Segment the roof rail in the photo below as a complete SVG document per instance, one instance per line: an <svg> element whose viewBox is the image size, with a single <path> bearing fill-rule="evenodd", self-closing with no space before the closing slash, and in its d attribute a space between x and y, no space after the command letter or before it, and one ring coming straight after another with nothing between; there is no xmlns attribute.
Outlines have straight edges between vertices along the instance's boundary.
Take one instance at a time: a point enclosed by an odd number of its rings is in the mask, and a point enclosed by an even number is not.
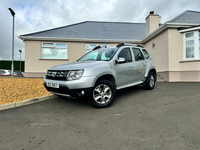
<svg viewBox="0 0 200 150"><path fill-rule="evenodd" d="M142 46L137 44L125 43L120 43L115 47L128 46L133 46L145 48Z"/></svg>
<svg viewBox="0 0 200 150"><path fill-rule="evenodd" d="M99 45L97 46L91 50L95 50L101 48L107 48L107 46L101 46Z"/></svg>

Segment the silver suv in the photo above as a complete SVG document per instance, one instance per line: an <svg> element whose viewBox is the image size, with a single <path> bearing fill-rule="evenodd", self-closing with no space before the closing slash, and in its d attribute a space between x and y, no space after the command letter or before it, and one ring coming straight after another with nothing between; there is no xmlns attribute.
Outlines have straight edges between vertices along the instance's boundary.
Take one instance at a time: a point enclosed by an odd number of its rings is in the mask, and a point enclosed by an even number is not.
<svg viewBox="0 0 200 150"><path fill-rule="evenodd" d="M101 108L110 106L113 102L116 94L116 90L136 85L143 84L145 88L151 90L154 88L157 77L156 69L154 63L154 61L148 51L141 46L136 44L121 43L114 47L103 48L99 46L95 47L92 51L86 54L77 61L72 63L68 63L52 67L48 69L44 78L44 85L47 90L52 93L58 96L66 96L87 98L91 104L95 107Z"/></svg>

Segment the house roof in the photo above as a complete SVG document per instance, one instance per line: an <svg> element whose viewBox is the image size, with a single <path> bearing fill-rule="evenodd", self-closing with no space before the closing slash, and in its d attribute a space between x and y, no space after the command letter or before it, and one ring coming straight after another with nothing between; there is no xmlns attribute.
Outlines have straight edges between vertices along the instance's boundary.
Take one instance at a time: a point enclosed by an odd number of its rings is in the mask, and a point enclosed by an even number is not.
<svg viewBox="0 0 200 150"><path fill-rule="evenodd" d="M200 12L188 10L184 12L172 19L167 22L182 23L193 23L197 24L195 23L200 23Z"/></svg>
<svg viewBox="0 0 200 150"><path fill-rule="evenodd" d="M69 38L76 39L116 39L142 40L146 35L146 24L144 23L135 23L115 22L102 22L90 21L86 21L84 22L83 22L66 26L52 29L35 33L20 35L20 37L47 37L66 38L71 39Z"/></svg>
<svg viewBox="0 0 200 150"><path fill-rule="evenodd" d="M117 42L121 41L122 43L123 41L136 42L141 43L150 39L169 27L177 28L184 27L189 28L187 27L195 26L200 24L200 12L188 10L168 21L164 24L160 25L160 27L147 36L146 35L146 23L138 23L116 22L107 22L91 21L87 21L61 27L47 30L30 34L20 35L19 38L23 39L46 40L54 40L56 39L60 40L83 41L96 41L101 42L99 41L106 42L113 41Z"/></svg>

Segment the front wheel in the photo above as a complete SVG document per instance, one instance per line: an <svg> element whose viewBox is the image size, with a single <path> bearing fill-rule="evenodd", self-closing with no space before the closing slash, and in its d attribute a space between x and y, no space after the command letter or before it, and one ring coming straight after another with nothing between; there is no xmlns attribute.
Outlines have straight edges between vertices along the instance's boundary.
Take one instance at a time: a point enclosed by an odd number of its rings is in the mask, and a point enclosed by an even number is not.
<svg viewBox="0 0 200 150"><path fill-rule="evenodd" d="M115 98L116 91L115 87L110 81L106 80L101 80L97 82L93 88L90 94L90 98L89 100L92 105L97 108L104 108L110 106L113 102Z"/></svg>
<svg viewBox="0 0 200 150"><path fill-rule="evenodd" d="M145 82L145 87L146 89L151 90L155 87L156 77L155 73L151 72L150 72Z"/></svg>

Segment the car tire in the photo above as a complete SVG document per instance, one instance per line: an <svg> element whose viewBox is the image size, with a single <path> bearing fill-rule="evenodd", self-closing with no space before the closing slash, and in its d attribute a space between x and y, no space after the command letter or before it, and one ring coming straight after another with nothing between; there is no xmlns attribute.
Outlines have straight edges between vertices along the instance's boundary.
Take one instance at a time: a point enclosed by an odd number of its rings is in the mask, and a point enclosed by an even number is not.
<svg viewBox="0 0 200 150"><path fill-rule="evenodd" d="M113 102L115 98L116 93L116 89L114 84L107 80L99 80L92 89L90 94L89 101L91 105L97 108L102 108L109 107Z"/></svg>
<svg viewBox="0 0 200 150"><path fill-rule="evenodd" d="M148 76L145 82L145 87L147 90L151 90L154 89L156 80L156 76L155 73L151 72L148 74Z"/></svg>

